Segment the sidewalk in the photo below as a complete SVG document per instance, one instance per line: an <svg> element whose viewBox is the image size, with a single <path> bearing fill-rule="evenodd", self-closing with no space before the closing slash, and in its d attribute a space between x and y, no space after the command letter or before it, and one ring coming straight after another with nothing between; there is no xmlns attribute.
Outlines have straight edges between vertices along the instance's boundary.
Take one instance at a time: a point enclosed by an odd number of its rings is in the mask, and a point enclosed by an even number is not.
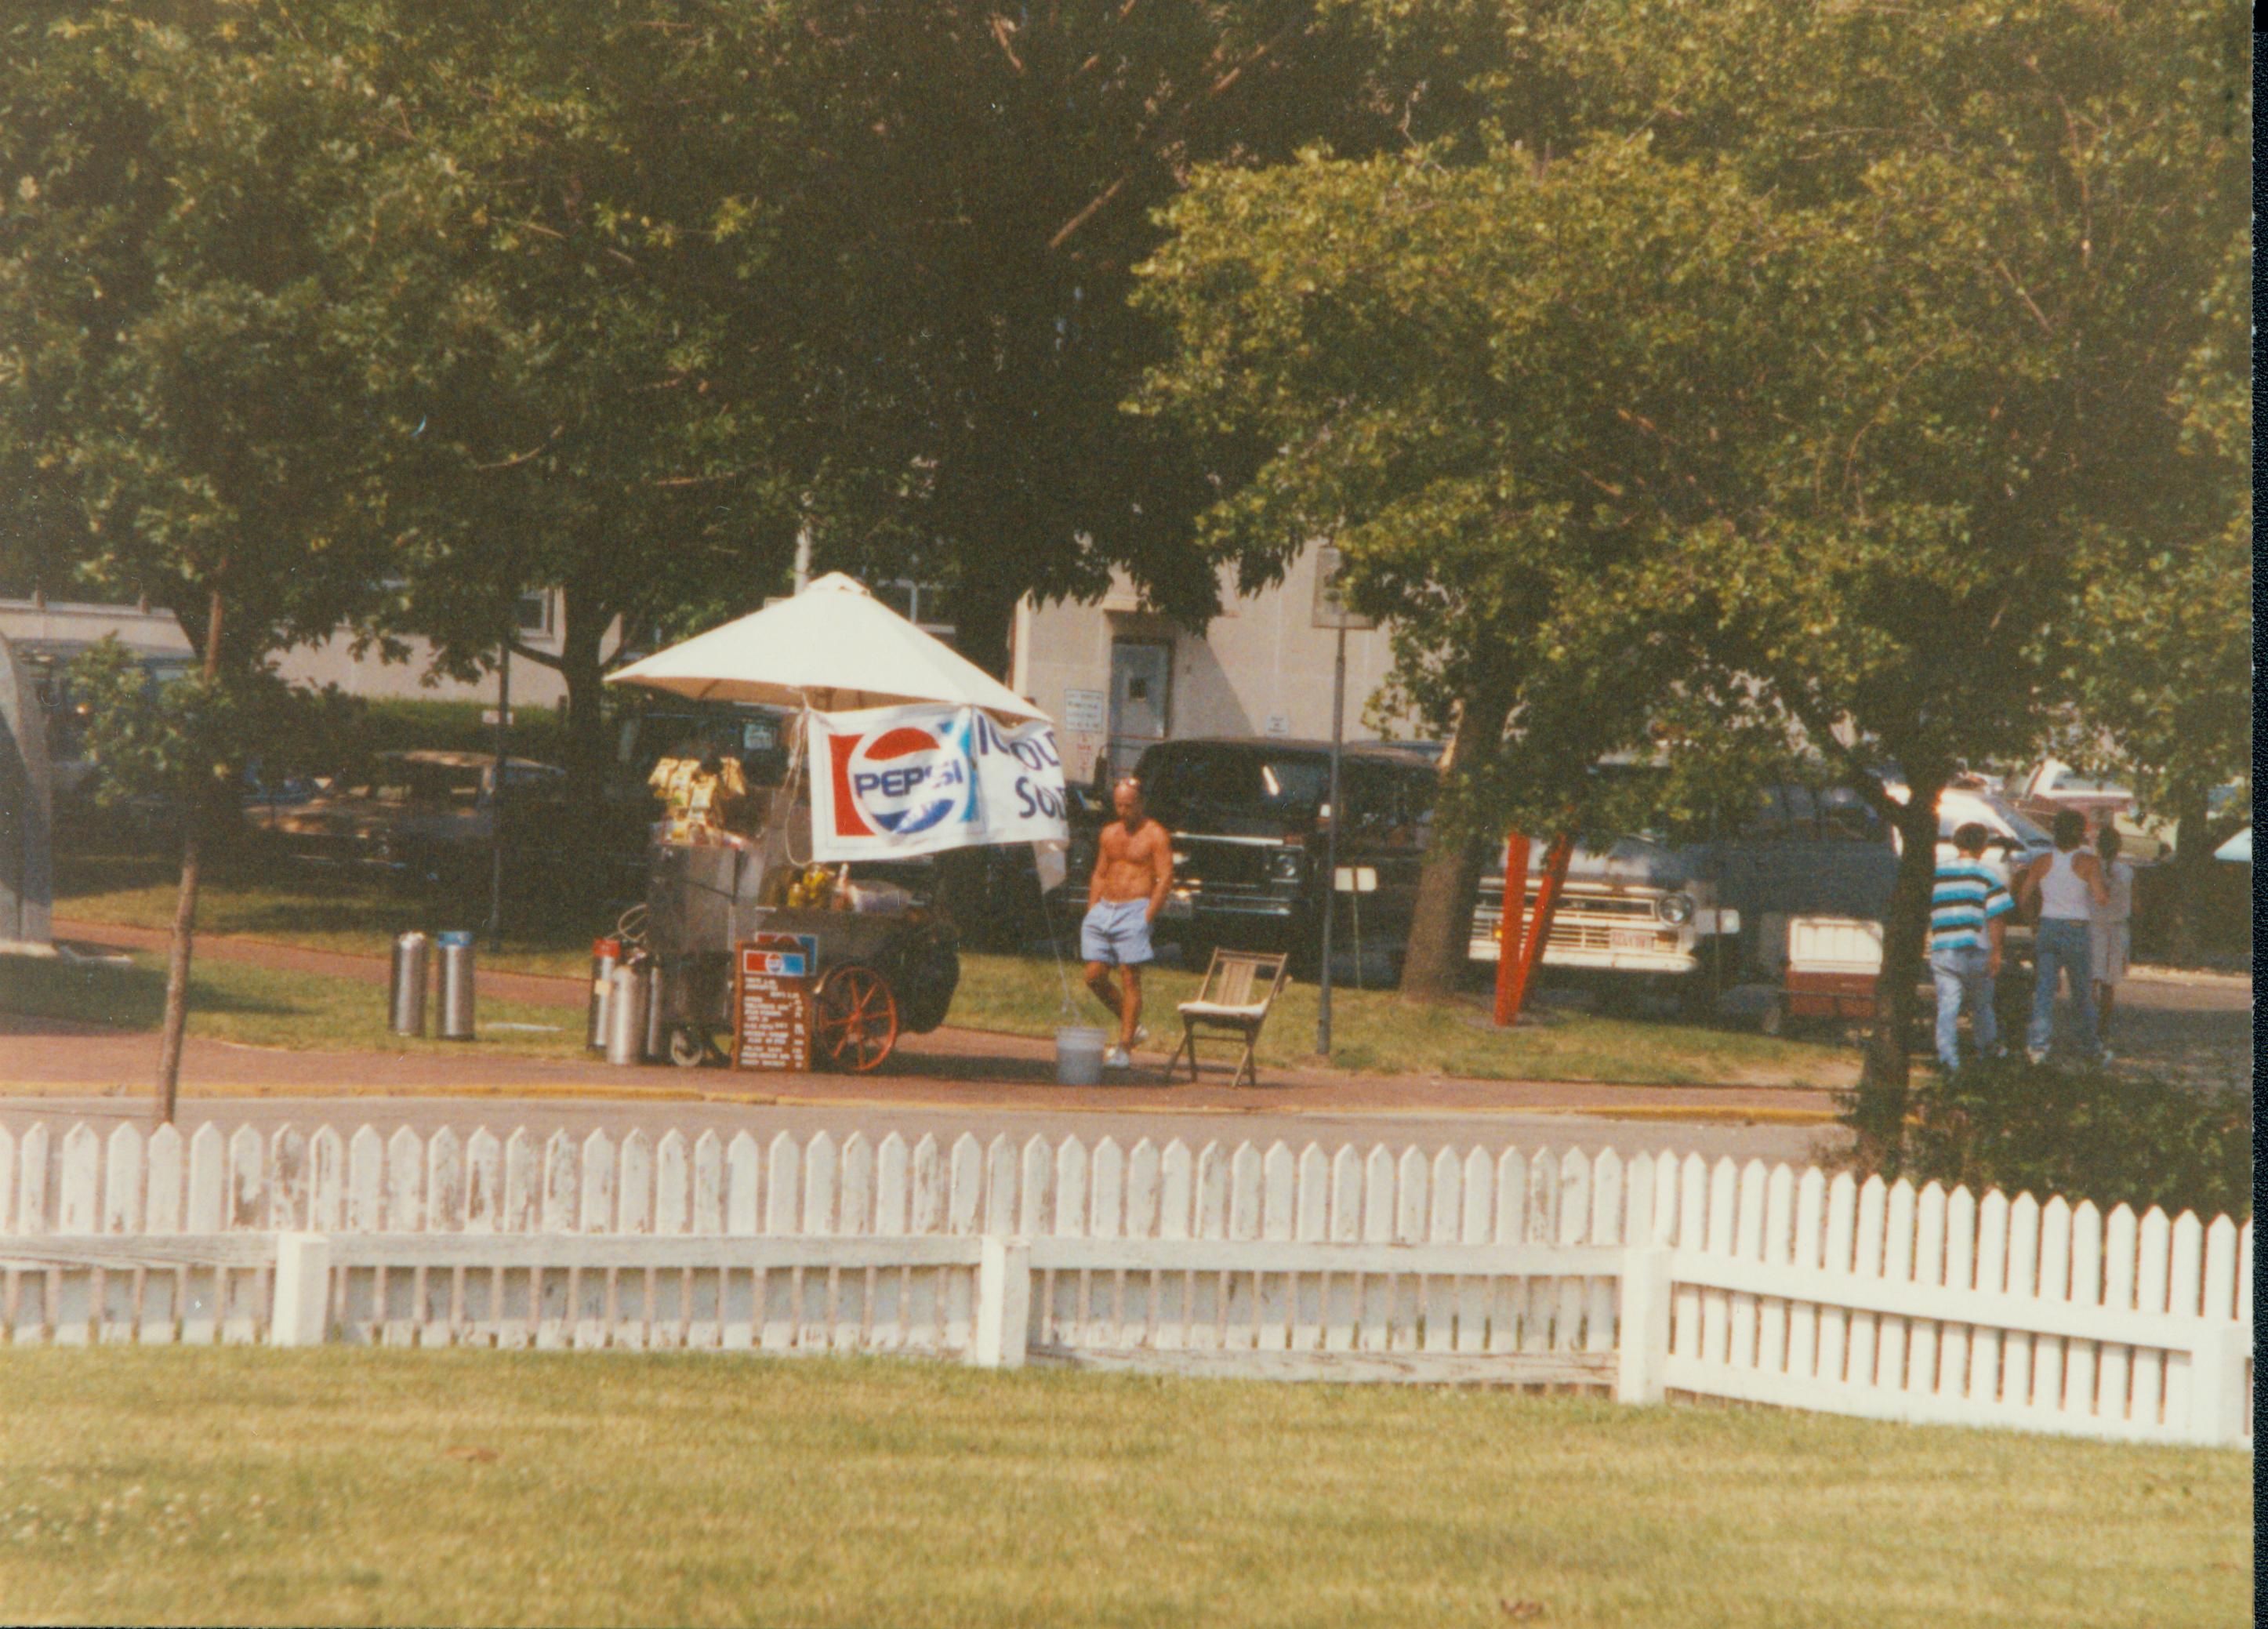
<svg viewBox="0 0 2268 1629"><path fill-rule="evenodd" d="M1054 1085L1052 1044L1045 1040L949 1028L903 1041L887 1072L873 1077L613 1066L596 1061L368 1051L291 1051L188 1037L181 1077L184 1095L464 1095L1076 1109L1240 1112L1552 1112L1699 1120L1731 1117L1822 1124L1832 1117L1828 1094L1808 1088L1657 1087L1372 1074L1270 1067L1257 1087L1234 1087L1219 1077L1167 1082L1162 1050L1140 1056L1125 1082L1077 1088ZM146 1093L154 1065L154 1036L0 1015L0 1096ZM383 985L388 970L382 959L214 936L199 938L197 955ZM581 1010L586 992L581 979L484 971L477 977L481 995ZM59 920L55 936L88 947L144 950L163 947L164 932Z"/></svg>

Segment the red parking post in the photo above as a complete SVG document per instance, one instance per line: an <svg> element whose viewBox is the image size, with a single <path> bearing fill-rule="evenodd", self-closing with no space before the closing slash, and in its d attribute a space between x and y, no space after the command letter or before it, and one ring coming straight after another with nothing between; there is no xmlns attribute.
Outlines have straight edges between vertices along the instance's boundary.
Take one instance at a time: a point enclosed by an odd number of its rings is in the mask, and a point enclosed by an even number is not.
<svg viewBox="0 0 2268 1629"><path fill-rule="evenodd" d="M1534 970L1550 931L1557 901L1572 858L1572 838L1565 833L1556 836L1547 853L1545 869L1532 918L1525 923L1520 936L1516 965L1508 982L1504 974L1505 961L1500 958L1496 1021L1499 1028L1516 1023ZM1507 920L1511 919L1514 874L1508 866L1506 873ZM1520 897L1525 916L1525 864L1519 874ZM1508 956L1512 948L1507 942L1499 956Z"/></svg>
<svg viewBox="0 0 2268 1629"><path fill-rule="evenodd" d="M1523 993L1519 966L1522 944L1529 842L1525 835L1513 829L1506 834L1504 869L1505 888L1498 934L1498 950L1495 994L1494 1021L1498 1027L1507 1027L1516 1021Z"/></svg>

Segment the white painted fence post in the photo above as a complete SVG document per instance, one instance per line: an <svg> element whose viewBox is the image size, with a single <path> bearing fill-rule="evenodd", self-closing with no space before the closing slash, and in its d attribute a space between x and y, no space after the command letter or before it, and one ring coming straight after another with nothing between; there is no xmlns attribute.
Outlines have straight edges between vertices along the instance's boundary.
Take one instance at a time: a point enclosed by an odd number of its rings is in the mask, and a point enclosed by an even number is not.
<svg viewBox="0 0 2268 1629"><path fill-rule="evenodd" d="M280 1347L321 1345L328 1336L331 1254L328 1236L319 1233L285 1232L278 1235L278 1257L274 1285L271 1345Z"/></svg>
<svg viewBox="0 0 2268 1629"><path fill-rule="evenodd" d="M1670 1249L1650 1238L1639 1237L1624 1248L1616 1361L1616 1399L1624 1404L1655 1404L1663 1400L1662 1367L1670 1353L1671 1317Z"/></svg>
<svg viewBox="0 0 2268 1629"><path fill-rule="evenodd" d="M2192 1352L2188 1390L2189 1403L2183 1440L2200 1446L2242 1446L2251 1401L2244 1367L2252 1350L2252 1331L2248 1326L2226 1323L2202 1327Z"/></svg>
<svg viewBox="0 0 2268 1629"><path fill-rule="evenodd" d="M1022 1367L1026 1355L1030 1292L1029 1240L989 1234L980 1236L974 1338L970 1360L976 1367Z"/></svg>

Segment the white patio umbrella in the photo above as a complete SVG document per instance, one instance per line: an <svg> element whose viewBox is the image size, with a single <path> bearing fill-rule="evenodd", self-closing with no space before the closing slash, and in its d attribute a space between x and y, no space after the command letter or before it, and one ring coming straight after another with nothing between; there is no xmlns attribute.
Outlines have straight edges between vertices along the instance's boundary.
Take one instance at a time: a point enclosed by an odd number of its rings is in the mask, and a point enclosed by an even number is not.
<svg viewBox="0 0 2268 1629"><path fill-rule="evenodd" d="M863 585L836 572L817 579L795 596L631 663L608 676L608 682L637 685L687 697L836 711L928 702L979 706L1000 720L1041 719L1046 715L947 646L874 599Z"/></svg>
<svg viewBox="0 0 2268 1629"><path fill-rule="evenodd" d="M2248 826L2228 839L2215 852L2215 859L2222 861L2242 864L2250 864L2252 860L2251 847L2251 828Z"/></svg>

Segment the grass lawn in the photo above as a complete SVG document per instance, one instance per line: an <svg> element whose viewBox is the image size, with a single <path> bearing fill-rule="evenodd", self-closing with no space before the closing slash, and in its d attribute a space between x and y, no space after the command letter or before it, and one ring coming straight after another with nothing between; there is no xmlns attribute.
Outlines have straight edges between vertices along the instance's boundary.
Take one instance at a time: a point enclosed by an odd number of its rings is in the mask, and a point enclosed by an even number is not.
<svg viewBox="0 0 2268 1629"><path fill-rule="evenodd" d="M1549 1080L1659 1084L1848 1086L1856 1080L1857 1057L1852 1048L1700 1025L1543 1008L1511 1032L1494 1028L1489 1000L1477 995L1445 1009L1405 1007L1393 991L1341 989L1334 989L1332 1065L1351 1071L1424 1073L1488 1080ZM1064 984L1047 962L967 953L950 1021L973 1028L1047 1036L1062 1022L1102 1025L1107 1016L1082 986L1077 964L1066 964L1075 1018L1064 1017ZM1260 1057L1275 1065L1319 1065L1314 1052L1319 992L1312 984L1287 984L1263 1032ZM1169 1049L1175 1036L1174 1005L1195 996L1199 973L1160 967L1145 977L1145 998L1155 1045ZM1233 1058L1216 1044L1206 1056Z"/></svg>
<svg viewBox="0 0 2268 1629"><path fill-rule="evenodd" d="M1543 1009L1516 1031L1497 1031L1479 996L1448 1009L1408 1009L1389 991L1341 989L1335 992L1333 1065L1348 1070L1487 1079L1597 1080L1609 1083L1846 1086L1855 1080L1858 1057L1852 1047L1699 1025ZM200 931L379 956L398 932L477 926L486 900L456 906L352 878L254 881L222 877L200 893ZM208 958L198 963L200 1032L262 1043L357 1047L381 1043L382 1004L364 987L315 977L280 983ZM1067 964L1073 1020L1065 1020L1064 984L1047 959L970 951L949 1020L955 1026L1046 1037L1062 1022L1099 1023L1102 1015ZM56 914L76 920L168 928L174 910L174 883L164 861L111 860L65 868ZM608 924L607 913L555 903L522 904L503 954L482 953L481 965L498 969L581 977L588 970L590 940ZM1315 987L1290 984L1263 1034L1263 1062L1314 1065ZM1160 967L1147 980L1153 1029L1164 1047L1174 1003L1194 994L1197 975ZM63 1006L41 1006L43 1015L133 1023L82 992ZM540 1037L498 1036L497 1043L517 1050L571 1054L578 1046ZM289 1000L293 1014L322 1012L320 1022L275 1014L275 1003ZM522 1016L483 1002L482 1019Z"/></svg>
<svg viewBox="0 0 2268 1629"><path fill-rule="evenodd" d="M387 1033L385 987L335 977L293 974L207 956L193 960L190 989L192 1034L241 1044L318 1050L383 1050L465 1056L583 1056L583 1017L572 1010L482 999L476 1006L480 1037L470 1043L395 1037ZM0 956L0 1009L28 1016L103 1023L127 1029L156 1032L162 1014L166 962L162 953L136 953L130 967L66 962L57 959ZM513 1024L534 1026L522 1030L496 1026Z"/></svg>
<svg viewBox="0 0 2268 1629"><path fill-rule="evenodd" d="M1722 1409L1646 1408L1486 1392L976 1371L890 1361L337 1350L0 1350L0 1618L7 1621L881 1625L1233 1624L1764 1625L2232 1625L2250 1621L2250 1457Z"/></svg>
<svg viewBox="0 0 2268 1629"><path fill-rule="evenodd" d="M197 924L199 932L241 936L350 954L384 955L399 932L481 928L489 912L486 891L471 899L435 897L360 877L284 873L278 878L244 874L244 867L224 865L200 889ZM73 920L170 930L177 903L178 860L133 857L67 859L59 866L55 914ZM499 956L481 949L481 966L516 971L582 975L588 970L591 941L614 920L604 910L579 912L555 899L510 902L508 948Z"/></svg>

